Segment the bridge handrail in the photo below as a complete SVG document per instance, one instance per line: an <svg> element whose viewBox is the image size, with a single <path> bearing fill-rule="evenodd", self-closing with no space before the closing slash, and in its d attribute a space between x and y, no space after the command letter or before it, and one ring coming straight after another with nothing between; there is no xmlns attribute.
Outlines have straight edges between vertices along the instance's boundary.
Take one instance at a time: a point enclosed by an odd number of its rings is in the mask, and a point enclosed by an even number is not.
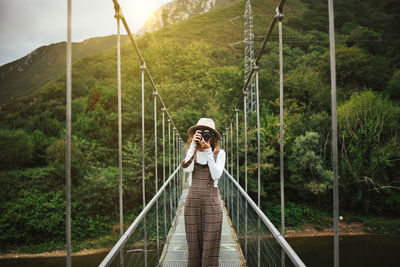
<svg viewBox="0 0 400 267"><path fill-rule="evenodd" d="M231 181L237 188L240 192L257 214L269 230L291 260L295 266L305 266L305 265L288 243L285 239L272 223L263 212L251 198L240 185L229 173L225 168L224 172Z"/></svg>
<svg viewBox="0 0 400 267"><path fill-rule="evenodd" d="M140 213L125 232L111 250L99 265L99 267L102 267L109 266L112 261L115 257L120 249L127 241L129 237L130 237L144 217L148 212L161 195L165 189L182 166L178 166L176 169L170 176L159 190Z"/></svg>

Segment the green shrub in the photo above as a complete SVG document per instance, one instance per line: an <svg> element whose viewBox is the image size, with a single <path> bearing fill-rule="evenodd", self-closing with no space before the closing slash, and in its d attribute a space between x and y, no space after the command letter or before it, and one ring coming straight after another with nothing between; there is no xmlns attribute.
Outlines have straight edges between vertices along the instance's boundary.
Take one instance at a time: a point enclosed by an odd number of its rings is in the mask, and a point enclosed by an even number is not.
<svg viewBox="0 0 400 267"><path fill-rule="evenodd" d="M50 240L63 240L65 231L65 201L62 191L43 193L36 189L31 190L21 190L14 200L2 203L1 208L2 215L0 219L0 245L3 249L8 245L35 244Z"/></svg>
<svg viewBox="0 0 400 267"><path fill-rule="evenodd" d="M82 176L85 171L95 160L94 156L95 152L96 144L88 141L84 139L81 139L75 136L71 136L71 169L72 177L76 179L81 176ZM60 139L55 140L51 145L47 147L46 152L47 159L50 165L54 166L60 170L60 172L65 172L66 150L66 142L65 137Z"/></svg>
<svg viewBox="0 0 400 267"><path fill-rule="evenodd" d="M308 205L303 203L285 202L285 226L293 228L301 228L304 223L315 223L320 224L322 223L322 219L326 214ZM280 204L269 203L264 211L268 217L275 226L279 228L281 221L281 208Z"/></svg>
<svg viewBox="0 0 400 267"><path fill-rule="evenodd" d="M33 157L34 165L37 166L41 166L46 165L47 161L46 152L47 147L49 146L52 141L52 139L46 136L42 131L38 130L34 130L30 137L32 142L33 148Z"/></svg>
<svg viewBox="0 0 400 267"><path fill-rule="evenodd" d="M98 214L109 215L115 214L118 210L119 196L118 190L119 178L119 171L118 167L110 167L106 168L94 168L88 171L79 181L79 186L75 187L73 194L74 199L78 199L80 204L75 207L89 216L94 217ZM126 179L123 180L126 184Z"/></svg>
<svg viewBox="0 0 400 267"><path fill-rule="evenodd" d="M0 201L11 201L16 198L21 190L31 190L35 189L44 192L52 192L60 190L64 188L65 184L65 172L60 174L56 168L52 166L47 166L45 167L31 168L19 169L0 171Z"/></svg>

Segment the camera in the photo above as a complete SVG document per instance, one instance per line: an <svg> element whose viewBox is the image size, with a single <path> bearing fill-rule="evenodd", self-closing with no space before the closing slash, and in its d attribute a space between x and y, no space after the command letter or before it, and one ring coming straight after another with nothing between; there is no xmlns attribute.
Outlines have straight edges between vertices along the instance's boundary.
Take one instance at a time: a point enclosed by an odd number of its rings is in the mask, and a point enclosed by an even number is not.
<svg viewBox="0 0 400 267"><path fill-rule="evenodd" d="M207 141L211 139L211 141L214 137L214 132L210 130L206 129L204 130L202 130L201 133L200 133L205 142L209 142Z"/></svg>

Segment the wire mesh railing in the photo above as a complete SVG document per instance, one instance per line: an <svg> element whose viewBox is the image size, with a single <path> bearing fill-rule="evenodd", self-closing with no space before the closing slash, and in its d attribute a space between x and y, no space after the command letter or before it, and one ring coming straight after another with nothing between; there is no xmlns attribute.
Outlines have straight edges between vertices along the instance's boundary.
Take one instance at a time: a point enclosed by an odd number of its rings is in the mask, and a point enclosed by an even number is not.
<svg viewBox="0 0 400 267"><path fill-rule="evenodd" d="M137 217L114 246L104 259L99 266L157 266L165 244L170 237L170 232L175 223L175 215L177 210L182 187L182 170L179 166L166 181L164 185L159 190Z"/></svg>
<svg viewBox="0 0 400 267"><path fill-rule="evenodd" d="M221 195L230 218L248 267L257 266L282 266L282 261L285 262L285 266L305 266L301 260L290 246L285 239L256 204L234 178L225 170L224 171L219 182L219 187ZM284 261L281 256L283 250L286 256L289 260ZM260 251L257 250L260 246Z"/></svg>

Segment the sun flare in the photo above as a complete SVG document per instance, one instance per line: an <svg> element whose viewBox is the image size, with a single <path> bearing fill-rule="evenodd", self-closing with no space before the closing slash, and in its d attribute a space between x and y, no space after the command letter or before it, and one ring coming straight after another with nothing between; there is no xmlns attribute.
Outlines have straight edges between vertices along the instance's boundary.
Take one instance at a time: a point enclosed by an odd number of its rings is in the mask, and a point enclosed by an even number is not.
<svg viewBox="0 0 400 267"><path fill-rule="evenodd" d="M156 1L141 1L137 0L130 3L133 5L132 8L129 8L129 13L128 15L135 18L135 20L140 20L143 24L149 16L159 8L159 6Z"/></svg>
<svg viewBox="0 0 400 267"><path fill-rule="evenodd" d="M140 1L140 5L139 3L140 8L135 13L143 19L146 20L149 16L149 15L155 11L156 11L157 7L156 5L149 3L151 2L145 1Z"/></svg>

